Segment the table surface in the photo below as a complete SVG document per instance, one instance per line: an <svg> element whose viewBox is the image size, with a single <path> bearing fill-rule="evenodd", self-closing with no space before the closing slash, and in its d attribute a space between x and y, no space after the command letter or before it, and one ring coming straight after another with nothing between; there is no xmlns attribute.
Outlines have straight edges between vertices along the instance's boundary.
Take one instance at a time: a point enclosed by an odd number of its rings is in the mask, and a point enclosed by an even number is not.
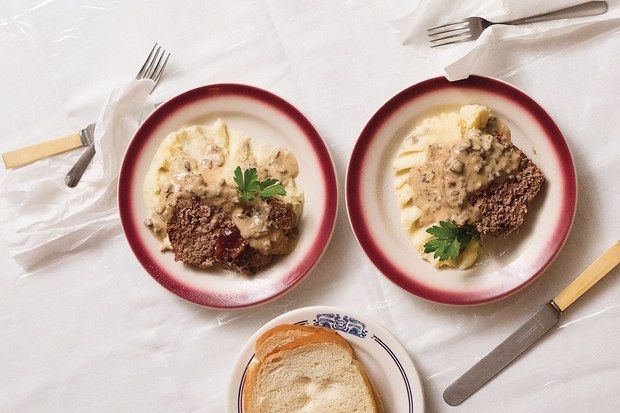
<svg viewBox="0 0 620 413"><path fill-rule="evenodd" d="M617 269L572 307L555 330L463 405L452 409L441 400L443 389L525 320L541 304L553 296L618 237L619 161L620 100L617 95L620 55L606 52L620 45L620 33L614 31L579 46L541 54L540 48L500 76L538 100L551 114L565 134L574 156L579 178L579 202L573 230L562 253L537 283L498 303L461 309L425 302L395 287L374 269L352 236L342 199L332 243L316 270L293 291L271 304L244 311L215 311L195 306L165 291L142 270L121 234L51 263L37 273L25 274L2 248L0 252L0 323L3 337L0 341L0 411L223 411L228 376L234 359L247 338L265 322L283 312L307 305L334 305L365 313L382 323L401 340L421 373L428 411L511 412L548 410L613 412L620 410L620 328L620 288ZM0 152L70 132L94 119L114 84L133 73L155 40L173 51L168 73L154 97L161 100L198 85L223 82L247 83L273 91L299 107L315 125L332 151L342 191L348 156L365 122L389 98L409 85L441 73L398 42L387 18L405 4L352 0L346 2L320 1L167 2L146 1L124 2L55 0L9 0L0 4L0 82L4 85L0 103L4 131Z"/></svg>

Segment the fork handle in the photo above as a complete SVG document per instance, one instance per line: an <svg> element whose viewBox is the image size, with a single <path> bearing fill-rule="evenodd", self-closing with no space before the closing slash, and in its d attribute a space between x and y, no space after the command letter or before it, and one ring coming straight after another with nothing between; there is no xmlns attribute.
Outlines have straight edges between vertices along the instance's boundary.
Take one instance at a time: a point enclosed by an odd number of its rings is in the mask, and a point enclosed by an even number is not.
<svg viewBox="0 0 620 413"><path fill-rule="evenodd" d="M65 178L65 182L68 187L75 187L78 183L83 175L86 169L90 163L96 152L94 144L90 144L75 164L68 173Z"/></svg>
<svg viewBox="0 0 620 413"><path fill-rule="evenodd" d="M496 23L493 24L521 25L538 22L562 19L598 15L606 13L608 9L608 5L606 1L590 1L584 3L537 15Z"/></svg>

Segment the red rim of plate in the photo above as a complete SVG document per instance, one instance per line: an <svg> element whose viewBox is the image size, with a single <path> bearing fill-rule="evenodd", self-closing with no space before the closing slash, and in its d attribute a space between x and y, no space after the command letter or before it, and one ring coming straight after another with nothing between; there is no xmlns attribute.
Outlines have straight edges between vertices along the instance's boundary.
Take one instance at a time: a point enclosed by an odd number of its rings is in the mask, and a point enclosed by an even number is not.
<svg viewBox="0 0 620 413"><path fill-rule="evenodd" d="M334 166L327 148L319 134L306 117L292 105L277 95L256 87L239 84L217 84L199 87L183 93L160 105L141 125L127 148L121 167L118 186L118 206L123 229L132 250L144 269L160 284L173 293L189 301L203 306L215 308L241 308L253 306L273 300L289 291L310 273L322 256L328 245L335 225L338 199L338 190ZM147 143L160 125L170 116L192 103L223 96L233 96L251 99L266 105L287 117L299 127L308 140L319 163L324 186L325 200L319 230L310 250L288 274L277 281L276 292L270 295L255 297L251 291L246 294L232 294L200 289L182 282L159 266L152 253L159 254L159 251L151 251L141 242L138 227L143 220L135 218L131 197L135 185L140 185L136 172L138 161Z"/></svg>
<svg viewBox="0 0 620 413"><path fill-rule="evenodd" d="M570 230L575 214L577 190L575 169L569 148L560 130L550 116L538 103L514 86L496 79L479 76L470 76L469 78L455 82L450 82L443 77L432 78L414 85L397 94L382 106L369 121L362 131L354 147L348 166L346 180L346 204L350 223L357 240L371 261L380 272L397 285L413 294L425 299L443 304L462 305L480 304L499 300L525 287L536 280L551 263L564 245ZM518 105L530 114L544 132L544 136L549 142L562 166L560 173L563 183L560 217L551 242L537 259L537 269L529 278L519 285L508 290L463 292L438 289L425 284L410 277L392 262L374 237L364 215L364 193L360 177L368 150L384 123L400 108L423 95L450 88L457 89L476 89L497 95Z"/></svg>

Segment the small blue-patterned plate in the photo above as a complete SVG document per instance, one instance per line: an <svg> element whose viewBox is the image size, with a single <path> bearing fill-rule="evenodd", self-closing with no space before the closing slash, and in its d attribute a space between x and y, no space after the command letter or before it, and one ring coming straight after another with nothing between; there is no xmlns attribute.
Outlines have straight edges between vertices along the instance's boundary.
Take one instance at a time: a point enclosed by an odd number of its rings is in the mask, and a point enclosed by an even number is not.
<svg viewBox="0 0 620 413"><path fill-rule="evenodd" d="M355 351L357 359L363 364L376 387L381 398L386 412L420 413L424 411L424 402L421 382L417 371L405 349L391 333L378 323L362 314L335 307L321 306L315 306L297 309L279 316L267 323L255 333L243 348L235 363L229 385L227 412L243 413L241 394L242 396L247 369L254 356L254 347L256 339L265 331L279 324L295 324L316 325L329 328L337 332L347 339Z"/></svg>

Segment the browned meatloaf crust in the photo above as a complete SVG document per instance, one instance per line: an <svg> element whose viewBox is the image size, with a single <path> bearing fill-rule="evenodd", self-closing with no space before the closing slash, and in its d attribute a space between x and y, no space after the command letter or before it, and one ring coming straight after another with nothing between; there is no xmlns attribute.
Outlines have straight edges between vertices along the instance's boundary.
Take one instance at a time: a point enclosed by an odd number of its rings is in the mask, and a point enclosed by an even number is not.
<svg viewBox="0 0 620 413"><path fill-rule="evenodd" d="M520 229L523 225L528 206L539 192L545 180L542 172L525 154L513 145L521 157L521 167L514 179L495 182L473 196L471 202L479 208L481 213L481 220L475 224L477 230L481 233L496 236L506 236ZM508 137L498 135L498 139L506 143L511 141Z"/></svg>
<svg viewBox="0 0 620 413"><path fill-rule="evenodd" d="M283 231L286 236L290 237L295 235L297 223L297 217L293 210L292 204L284 202L276 198L269 198L265 200L270 206L270 211L268 220L270 220L275 227Z"/></svg>
<svg viewBox="0 0 620 413"><path fill-rule="evenodd" d="M167 224L167 230L175 259L189 265L205 268L211 267L217 262L226 268L234 270L244 274L252 274L258 269L270 263L272 259L272 255L266 255L251 247L247 241L241 237L238 229L232 221L230 215L224 212L219 207L208 204L197 197L178 199L171 218ZM291 205L274 198L267 200L271 207L268 218L273 226L280 229L288 236L292 236L295 231L297 219Z"/></svg>

